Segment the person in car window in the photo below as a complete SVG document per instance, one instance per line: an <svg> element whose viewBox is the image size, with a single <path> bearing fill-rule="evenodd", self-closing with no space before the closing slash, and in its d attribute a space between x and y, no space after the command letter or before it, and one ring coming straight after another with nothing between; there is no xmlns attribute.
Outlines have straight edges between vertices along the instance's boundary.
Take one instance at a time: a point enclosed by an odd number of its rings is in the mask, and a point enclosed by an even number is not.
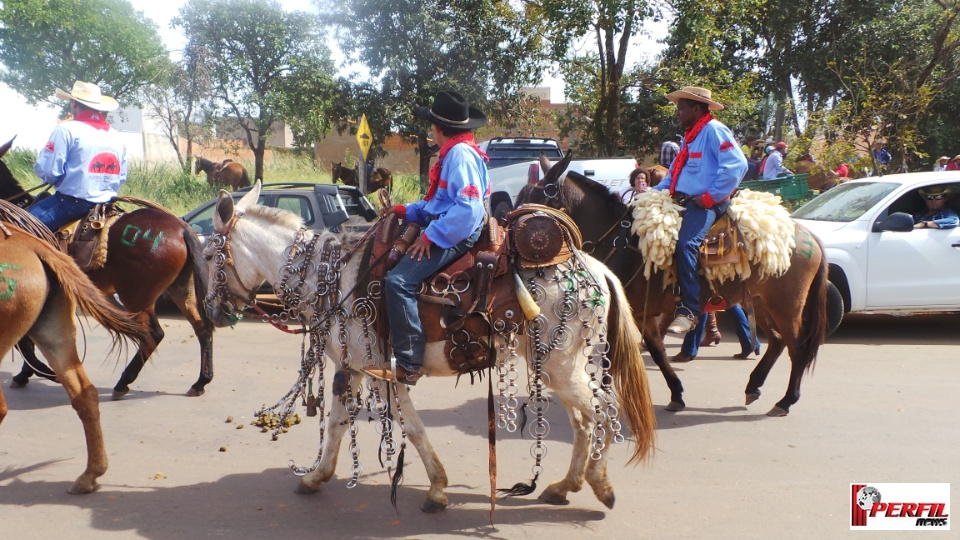
<svg viewBox="0 0 960 540"><path fill-rule="evenodd" d="M914 216L915 228L927 228L950 229L960 225L960 218L954 210L946 206L947 201L953 197L953 190L944 186L932 186L919 190L919 194L926 204L927 210Z"/></svg>

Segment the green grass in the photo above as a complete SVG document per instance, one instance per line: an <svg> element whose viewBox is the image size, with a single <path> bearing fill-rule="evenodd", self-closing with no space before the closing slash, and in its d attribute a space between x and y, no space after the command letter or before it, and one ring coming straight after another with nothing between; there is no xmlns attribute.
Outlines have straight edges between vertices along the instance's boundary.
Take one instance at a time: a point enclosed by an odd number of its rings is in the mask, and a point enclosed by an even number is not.
<svg viewBox="0 0 960 540"><path fill-rule="evenodd" d="M197 176L184 172L175 164L149 164L138 160L130 163L127 182L121 187L120 195L143 198L160 204L178 215L182 215L203 203L214 198L219 190L209 185L203 174ZM309 156L304 156L285 151L276 151L264 164L264 175L266 183L287 182L316 183L331 183L330 171L316 168ZM3 159L16 179L27 189L39 185L40 181L32 169L38 153L28 149L14 148ZM409 203L421 199L418 174L395 176L391 200L393 204ZM239 161L253 175L254 166L252 162ZM369 198L375 206L379 207L379 202L374 194Z"/></svg>

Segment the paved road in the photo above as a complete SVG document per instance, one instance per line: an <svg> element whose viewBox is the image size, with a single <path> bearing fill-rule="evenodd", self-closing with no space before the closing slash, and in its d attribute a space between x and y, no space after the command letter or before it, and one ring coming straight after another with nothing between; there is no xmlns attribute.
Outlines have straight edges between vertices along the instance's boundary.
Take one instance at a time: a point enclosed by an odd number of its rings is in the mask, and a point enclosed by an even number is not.
<svg viewBox="0 0 960 540"><path fill-rule="evenodd" d="M203 398L182 397L198 372L197 345L184 321L170 316L162 320L168 337L126 400L109 401L110 391L122 368L115 360L104 361L105 339L99 328L88 332L87 368L99 389L110 466L99 492L85 496L68 496L65 491L84 466L82 430L60 387L39 381L20 391L7 388L20 360L3 359L0 376L11 410L0 430L0 529L4 538L304 538L435 538L453 536L572 539L591 538L837 538L849 535L848 483L853 482L952 482L954 502L960 482L960 432L955 425L960 403L960 315L914 317L852 316L822 350L815 372L804 380L802 399L785 419L763 416L785 390L788 365L784 358L775 368L759 402L745 408L742 391L753 362L730 359L739 350L732 339L702 351L697 361L678 368L686 388L687 410L677 414L662 411L669 397L658 371L648 369L659 421L657 455L648 465L626 466L627 447L617 446L608 455L618 502L608 511L588 490L571 495L568 507L545 506L532 498L505 500L498 506L493 527L488 522L484 388L449 379L425 380L415 390L417 404L450 478L450 508L438 515L424 515L418 510L428 482L414 450L407 454L406 477L395 512L389 501L389 481L375 460L376 437L372 424L362 426L359 443L366 472L358 488L346 489L350 460L344 444L337 477L313 497L293 493L297 481L285 464L290 460L309 465L316 453L317 428L311 419L275 442L248 424L256 406L279 399L294 382L301 340L249 321L215 335L216 377ZM529 441L505 433L499 445L500 485L530 479ZM552 428L545 482L556 480L566 469L571 431L559 406L548 411ZM680 342L670 337L667 351L675 354ZM896 533L871 533L892 539Z"/></svg>

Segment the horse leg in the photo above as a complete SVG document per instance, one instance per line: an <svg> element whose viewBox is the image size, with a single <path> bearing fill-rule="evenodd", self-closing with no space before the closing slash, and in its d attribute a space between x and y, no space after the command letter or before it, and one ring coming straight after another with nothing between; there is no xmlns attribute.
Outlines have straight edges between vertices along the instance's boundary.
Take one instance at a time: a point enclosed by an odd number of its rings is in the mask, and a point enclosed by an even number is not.
<svg viewBox="0 0 960 540"><path fill-rule="evenodd" d="M156 349L165 334L155 314L153 306L134 315L135 320L149 328L152 342L140 348L124 370L113 390L112 399L120 399L129 392L129 385L135 381L147 360Z"/></svg>
<svg viewBox="0 0 960 540"><path fill-rule="evenodd" d="M662 337L660 334L657 316L647 317L644 321L638 313L635 318L638 327L643 329L643 339L649 353L654 362L658 367L667 384L671 394L671 402L664 408L668 411L675 412L681 411L686 407L682 396L683 392L682 382L667 359Z"/></svg>
<svg viewBox="0 0 960 540"><path fill-rule="evenodd" d="M567 411L574 435L573 445L570 464L566 476L562 479L550 484L538 497L540 501L550 504L559 505L570 504L566 497L569 492L580 492L584 478L589 444L589 436L592 422L575 406L568 403L564 396L559 396Z"/></svg>
<svg viewBox="0 0 960 540"><path fill-rule="evenodd" d="M294 492L301 494L312 494L318 492L321 484L331 479L335 471L340 447L344 436L349 427L349 415L344 401L335 396L331 396L332 400L330 412L326 427L323 454L317 468L303 476Z"/></svg>
<svg viewBox="0 0 960 540"><path fill-rule="evenodd" d="M72 405L83 425L87 448L87 464L85 470L68 490L69 494L82 494L89 493L98 489L97 479L106 472L108 464L101 425L97 390L86 375L77 352L75 343L76 332L73 320L74 306L59 294L45 310L49 315L40 318L30 333L50 364L67 393Z"/></svg>
<svg viewBox="0 0 960 540"><path fill-rule="evenodd" d="M171 299L192 327L200 345L200 372L197 380L186 393L187 396L196 397L204 394L206 385L212 381L214 375L213 362L213 350L212 346L214 330L212 324L205 322L200 310L201 309L200 300L196 297L192 275L181 284L178 279L167 291Z"/></svg>
<svg viewBox="0 0 960 540"><path fill-rule="evenodd" d="M59 383L53 370L48 366L37 356L34 343L29 336L25 336L17 343L17 347L24 359L20 372L12 378L10 388L20 388L27 385L31 376L36 375L56 383ZM35 365L40 370L34 370Z"/></svg>
<svg viewBox="0 0 960 540"><path fill-rule="evenodd" d="M768 342L766 350L760 361L751 373L748 382L745 392L746 396L745 404L749 405L759 399L761 393L760 388L764 383L769 373L781 354L785 346L783 339L778 333L770 331L764 331L768 338Z"/></svg>
<svg viewBox="0 0 960 540"><path fill-rule="evenodd" d="M448 481L444 468L435 452L426 435L425 428L410 399L407 385L397 384L397 396L400 401L405 433L420 455L430 481L430 487L425 502L420 506L423 512L432 513L444 510L448 504L448 499L445 493Z"/></svg>
<svg viewBox="0 0 960 540"><path fill-rule="evenodd" d="M805 367L802 362L794 361L798 354L792 346L788 346L788 352L791 358L791 371L789 379L787 391L782 399L776 403L774 407L767 413L767 416L774 417L781 417L786 416L789 412L790 407L798 401L800 396L800 385Z"/></svg>

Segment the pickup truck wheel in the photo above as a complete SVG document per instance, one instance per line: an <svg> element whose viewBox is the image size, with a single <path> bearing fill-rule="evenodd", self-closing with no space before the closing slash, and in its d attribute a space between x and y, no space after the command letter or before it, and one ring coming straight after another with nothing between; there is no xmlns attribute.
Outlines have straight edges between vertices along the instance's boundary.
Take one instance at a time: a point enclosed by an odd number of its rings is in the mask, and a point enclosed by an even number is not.
<svg viewBox="0 0 960 540"><path fill-rule="evenodd" d="M508 213L513 209L511 203L503 201L496 205L493 211L493 216L495 219L500 220Z"/></svg>
<svg viewBox="0 0 960 540"><path fill-rule="evenodd" d="M840 292L833 283L827 282L827 336L831 336L840 325L844 315L844 307L843 298Z"/></svg>

